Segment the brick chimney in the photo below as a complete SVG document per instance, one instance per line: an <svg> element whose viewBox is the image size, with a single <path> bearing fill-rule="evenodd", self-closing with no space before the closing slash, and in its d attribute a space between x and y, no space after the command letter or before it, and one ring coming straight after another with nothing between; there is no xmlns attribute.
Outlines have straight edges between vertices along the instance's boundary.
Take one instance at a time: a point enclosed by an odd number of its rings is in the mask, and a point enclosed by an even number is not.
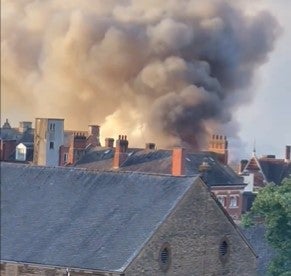
<svg viewBox="0 0 291 276"><path fill-rule="evenodd" d="M112 148L113 148L114 144L114 138L112 138L108 137L110 138L105 138L105 147Z"/></svg>
<svg viewBox="0 0 291 276"><path fill-rule="evenodd" d="M87 145L91 144L93 146L100 146L100 139L99 141L100 135L100 126L98 125L89 125L89 128L87 140Z"/></svg>
<svg viewBox="0 0 291 276"><path fill-rule="evenodd" d="M83 157L85 153L86 143L86 136L84 132L77 132L73 134L71 143L70 144L68 151L68 154L67 163L73 164L79 160Z"/></svg>
<svg viewBox="0 0 291 276"><path fill-rule="evenodd" d="M113 160L113 168L119 168L122 164L126 160L127 156L126 152L128 148L128 143L127 136L119 135L118 141L117 139L116 141L116 145L115 152Z"/></svg>
<svg viewBox="0 0 291 276"><path fill-rule="evenodd" d="M285 154L285 159L286 161L290 161L291 160L290 156L291 158L291 145L286 145Z"/></svg>
<svg viewBox="0 0 291 276"><path fill-rule="evenodd" d="M176 147L178 148L173 148L172 155L172 175L175 176L180 176L185 175L185 149L180 147Z"/></svg>
<svg viewBox="0 0 291 276"><path fill-rule="evenodd" d="M145 149L154 150L155 150L155 146L156 148L155 143L146 143L145 148Z"/></svg>
<svg viewBox="0 0 291 276"><path fill-rule="evenodd" d="M208 150L217 154L217 159L222 163L226 165L228 164L228 141L226 136L214 134L210 137Z"/></svg>

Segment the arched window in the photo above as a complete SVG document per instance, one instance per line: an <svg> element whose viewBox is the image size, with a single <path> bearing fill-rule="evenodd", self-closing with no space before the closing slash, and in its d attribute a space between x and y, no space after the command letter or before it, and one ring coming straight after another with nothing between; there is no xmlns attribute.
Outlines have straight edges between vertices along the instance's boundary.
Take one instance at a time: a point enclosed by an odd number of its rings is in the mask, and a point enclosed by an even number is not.
<svg viewBox="0 0 291 276"><path fill-rule="evenodd" d="M161 248L160 250L159 257L159 261L160 267L163 271L167 271L169 268L171 261L171 251L170 247L168 243L164 243Z"/></svg>
<svg viewBox="0 0 291 276"><path fill-rule="evenodd" d="M220 242L218 251L220 260L221 260L221 262L225 263L227 261L230 251L230 247L228 239L225 237L223 237Z"/></svg>

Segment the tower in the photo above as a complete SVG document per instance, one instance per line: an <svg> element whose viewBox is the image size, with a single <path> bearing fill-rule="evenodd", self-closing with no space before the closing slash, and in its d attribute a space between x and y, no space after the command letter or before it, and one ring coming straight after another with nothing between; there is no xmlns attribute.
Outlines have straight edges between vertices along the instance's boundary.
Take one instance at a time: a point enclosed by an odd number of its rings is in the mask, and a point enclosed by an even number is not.
<svg viewBox="0 0 291 276"><path fill-rule="evenodd" d="M40 118L36 118L35 124L34 145L34 150L33 163L37 165L50 166L58 166L59 162L59 149L62 144L63 146L64 134L64 119Z"/></svg>

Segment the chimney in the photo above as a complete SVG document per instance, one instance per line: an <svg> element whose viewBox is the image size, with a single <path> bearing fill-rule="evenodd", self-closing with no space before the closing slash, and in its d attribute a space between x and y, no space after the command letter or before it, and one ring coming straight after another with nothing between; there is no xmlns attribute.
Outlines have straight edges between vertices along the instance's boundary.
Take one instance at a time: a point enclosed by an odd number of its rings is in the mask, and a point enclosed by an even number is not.
<svg viewBox="0 0 291 276"><path fill-rule="evenodd" d="M217 154L217 157L220 162L226 165L228 164L228 141L226 136L215 134L213 134L210 139L209 142L208 150Z"/></svg>
<svg viewBox="0 0 291 276"><path fill-rule="evenodd" d="M105 147L112 148L113 148L114 144L114 138L105 138Z"/></svg>
<svg viewBox="0 0 291 276"><path fill-rule="evenodd" d="M239 172L240 173L242 173L246 166L248 162L248 160L244 159L240 161Z"/></svg>
<svg viewBox="0 0 291 276"><path fill-rule="evenodd" d="M22 134L23 133L32 128L32 122L26 121L23 121L19 122L19 130Z"/></svg>
<svg viewBox="0 0 291 276"><path fill-rule="evenodd" d="M291 145L286 145L285 155L285 159L286 161L290 161L291 157L290 159L291 151Z"/></svg>
<svg viewBox="0 0 291 276"><path fill-rule="evenodd" d="M172 152L172 175L175 176L180 176L185 175L185 166L184 162L185 158L185 149L180 147L176 147L178 148L174 148Z"/></svg>
<svg viewBox="0 0 291 276"><path fill-rule="evenodd" d="M89 128L87 140L87 145L91 144L91 145L95 147L96 146L100 146L100 142L99 138L100 134L100 126L98 125L89 125Z"/></svg>
<svg viewBox="0 0 291 276"><path fill-rule="evenodd" d="M145 149L154 150L155 150L155 143L146 143L145 148Z"/></svg>
<svg viewBox="0 0 291 276"><path fill-rule="evenodd" d="M123 164L127 157L126 150L127 152L128 147L128 143L127 136L119 135L118 141L117 139L116 141L116 145L115 152L113 160L113 168L118 168Z"/></svg>

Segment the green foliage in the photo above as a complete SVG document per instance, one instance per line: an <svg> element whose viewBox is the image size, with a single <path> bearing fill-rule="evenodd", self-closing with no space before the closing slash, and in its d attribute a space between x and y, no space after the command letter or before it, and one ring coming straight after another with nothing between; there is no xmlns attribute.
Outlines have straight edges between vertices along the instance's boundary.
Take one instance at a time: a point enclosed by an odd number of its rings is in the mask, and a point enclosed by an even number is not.
<svg viewBox="0 0 291 276"><path fill-rule="evenodd" d="M255 223L263 221L266 227L266 237L271 246L278 252L277 257L272 262L269 267L269 271L270 275L283 276L291 275L291 179L285 179L280 186L275 186L274 184L270 184L259 192L249 213L243 217L243 223L245 227L250 226Z"/></svg>

